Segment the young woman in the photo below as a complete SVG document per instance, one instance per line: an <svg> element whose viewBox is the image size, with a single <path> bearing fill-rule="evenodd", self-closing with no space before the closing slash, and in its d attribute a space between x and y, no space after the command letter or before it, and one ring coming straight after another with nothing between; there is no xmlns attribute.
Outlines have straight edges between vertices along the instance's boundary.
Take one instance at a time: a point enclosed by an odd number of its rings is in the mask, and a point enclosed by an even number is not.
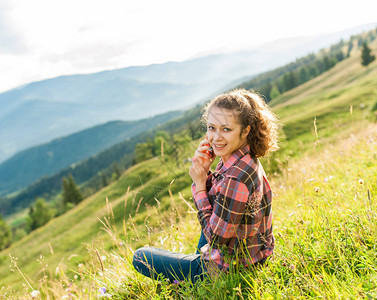
<svg viewBox="0 0 377 300"><path fill-rule="evenodd" d="M264 101L258 94L244 90L235 90L215 97L206 107L203 117L207 125L206 139L201 141L195 153L189 173L193 181L192 192L195 205L198 210L198 218L201 225L202 231L196 254L186 255L170 252L151 247L145 247L137 250L134 255L133 263L136 269L144 275L152 277L160 274L172 281L189 279L193 282L208 275L214 276L219 272L228 270L230 264L235 263L250 266L257 264L263 264L273 252L274 246L274 238L272 232L272 213L271 208L272 192L264 171L258 159L277 149L277 125L276 118ZM209 170L215 156L220 156L215 172Z"/></svg>

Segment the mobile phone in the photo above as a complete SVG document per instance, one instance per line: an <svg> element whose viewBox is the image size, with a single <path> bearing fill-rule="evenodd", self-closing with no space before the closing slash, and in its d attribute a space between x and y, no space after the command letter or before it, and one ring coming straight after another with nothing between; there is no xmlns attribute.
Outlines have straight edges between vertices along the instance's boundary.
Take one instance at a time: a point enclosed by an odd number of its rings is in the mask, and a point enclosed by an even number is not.
<svg viewBox="0 0 377 300"><path fill-rule="evenodd" d="M205 151L205 152L211 159L214 155L213 149L209 143L207 144L205 144L205 146L209 146L210 148L210 149ZM208 136L206 133L206 140L208 140Z"/></svg>
<svg viewBox="0 0 377 300"><path fill-rule="evenodd" d="M210 159L211 158L215 155L214 154L212 147L210 147L210 149L205 151L208 156L209 154ZM209 144L206 145L211 146Z"/></svg>

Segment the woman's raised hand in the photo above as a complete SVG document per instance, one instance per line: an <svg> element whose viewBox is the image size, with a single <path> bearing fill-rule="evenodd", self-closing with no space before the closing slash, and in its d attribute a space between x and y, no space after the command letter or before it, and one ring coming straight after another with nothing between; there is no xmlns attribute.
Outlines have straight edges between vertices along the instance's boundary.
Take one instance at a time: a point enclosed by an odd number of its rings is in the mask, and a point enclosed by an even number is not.
<svg viewBox="0 0 377 300"><path fill-rule="evenodd" d="M210 145L210 141L209 141L206 136L206 139L201 141L198 147L195 152L194 157L196 159L200 162L207 174L213 161L215 156Z"/></svg>

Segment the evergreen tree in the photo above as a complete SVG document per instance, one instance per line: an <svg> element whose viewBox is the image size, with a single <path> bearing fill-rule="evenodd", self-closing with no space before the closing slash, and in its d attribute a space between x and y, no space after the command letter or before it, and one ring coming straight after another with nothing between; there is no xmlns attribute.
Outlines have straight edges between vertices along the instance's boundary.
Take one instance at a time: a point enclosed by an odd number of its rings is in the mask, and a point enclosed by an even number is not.
<svg viewBox="0 0 377 300"><path fill-rule="evenodd" d="M336 58L339 63L341 61L344 60L344 56L343 51L338 51L335 55Z"/></svg>
<svg viewBox="0 0 377 300"><path fill-rule="evenodd" d="M262 86L259 90L259 92L263 95L267 97L269 97L272 87L271 83L269 81L268 83Z"/></svg>
<svg viewBox="0 0 377 300"><path fill-rule="evenodd" d="M283 76L282 80L283 82L283 88L284 86L283 90L284 92L289 90L291 89L289 77L288 73L285 73Z"/></svg>
<svg viewBox="0 0 377 300"><path fill-rule="evenodd" d="M365 42L363 38L361 36L358 40L357 46L358 46L359 49Z"/></svg>
<svg viewBox="0 0 377 300"><path fill-rule="evenodd" d="M284 91L287 91L297 86L298 85L298 81L296 75L293 71L291 71L283 75L284 88L285 87Z"/></svg>
<svg viewBox="0 0 377 300"><path fill-rule="evenodd" d="M318 70L318 74L319 74L323 73L325 69L324 70L324 65L322 60L321 59L317 59L315 62L317 70Z"/></svg>
<svg viewBox="0 0 377 300"><path fill-rule="evenodd" d="M101 178L101 182L103 187L107 186L108 184L106 176L103 172L100 172Z"/></svg>
<svg viewBox="0 0 377 300"><path fill-rule="evenodd" d="M312 65L309 69L309 77L311 78L315 78L318 74L318 70L315 65Z"/></svg>
<svg viewBox="0 0 377 300"><path fill-rule="evenodd" d="M279 96L280 94L280 92L277 86L275 84L272 88L269 97L270 95L270 99L273 99Z"/></svg>
<svg viewBox="0 0 377 300"><path fill-rule="evenodd" d="M306 67L302 67L299 72L299 83L301 84L307 81L308 81L309 77Z"/></svg>
<svg viewBox="0 0 377 300"><path fill-rule="evenodd" d="M71 203L75 205L79 203L83 200L83 197L73 178L71 174L69 174L68 178L63 177L62 195L63 199L63 203L66 208L67 203Z"/></svg>
<svg viewBox="0 0 377 300"><path fill-rule="evenodd" d="M353 47L353 40L351 39L348 44L347 58L348 57L349 57Z"/></svg>
<svg viewBox="0 0 377 300"><path fill-rule="evenodd" d="M324 71L328 70L333 67L336 63L335 58L326 56L323 59Z"/></svg>
<svg viewBox="0 0 377 300"><path fill-rule="evenodd" d="M8 247L11 243L12 238L11 233L11 231L7 223L3 220L1 214L0 216L0 251Z"/></svg>
<svg viewBox="0 0 377 300"><path fill-rule="evenodd" d="M113 165L113 170L112 177L113 181L117 180L121 175L121 173L118 166L116 162L114 162Z"/></svg>
<svg viewBox="0 0 377 300"><path fill-rule="evenodd" d="M361 56L361 63L363 66L367 66L372 62L375 60L375 55L373 55L372 56L371 51L366 42L364 42L363 45Z"/></svg>
<svg viewBox="0 0 377 300"><path fill-rule="evenodd" d="M31 231L42 226L52 219L54 215L54 211L47 205L46 201L42 198L38 198L35 203L34 207L30 208L29 213L28 219L27 220L29 227L29 231Z"/></svg>

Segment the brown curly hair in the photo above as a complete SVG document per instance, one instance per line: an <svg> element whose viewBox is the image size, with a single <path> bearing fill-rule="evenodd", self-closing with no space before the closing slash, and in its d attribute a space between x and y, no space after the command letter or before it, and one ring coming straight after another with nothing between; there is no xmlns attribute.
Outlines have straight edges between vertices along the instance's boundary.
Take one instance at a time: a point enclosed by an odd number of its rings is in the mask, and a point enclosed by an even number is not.
<svg viewBox="0 0 377 300"><path fill-rule="evenodd" d="M249 125L251 129L247 137L247 141L250 147L251 155L255 157L262 157L279 148L277 144L278 138L278 125L276 116L265 102L260 94L254 91L248 91L244 89L236 89L217 96L205 106L203 116L203 121L207 123L208 114L212 107L216 107L226 109L235 112L239 123L244 130Z"/></svg>

